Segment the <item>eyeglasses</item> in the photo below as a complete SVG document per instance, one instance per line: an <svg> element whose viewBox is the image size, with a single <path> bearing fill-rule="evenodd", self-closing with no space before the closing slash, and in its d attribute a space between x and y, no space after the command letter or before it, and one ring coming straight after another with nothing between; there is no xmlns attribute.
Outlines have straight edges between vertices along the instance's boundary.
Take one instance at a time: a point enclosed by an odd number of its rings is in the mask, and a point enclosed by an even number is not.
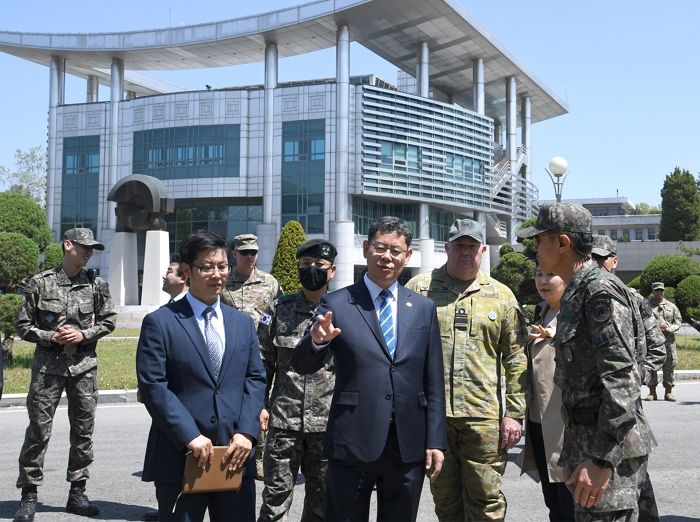
<svg viewBox="0 0 700 522"><path fill-rule="evenodd" d="M393 248L387 245L380 243L373 243L369 244L377 254L382 255L388 252L392 258L396 259L400 259L407 251L399 248Z"/></svg>
<svg viewBox="0 0 700 522"><path fill-rule="evenodd" d="M535 245L535 246L539 246L540 242L544 239L549 237L558 236L561 234L557 232L558 233L553 233L545 235L540 235L536 236L533 238Z"/></svg>
<svg viewBox="0 0 700 522"><path fill-rule="evenodd" d="M237 252L241 255L243 256L250 257L257 255L258 251L252 250L244 250L242 251L238 250Z"/></svg>
<svg viewBox="0 0 700 522"><path fill-rule="evenodd" d="M224 274L228 273L232 265L225 264L213 265L197 265L193 263L192 265L199 269L202 274L208 276L213 275L215 270L218 270L219 273Z"/></svg>

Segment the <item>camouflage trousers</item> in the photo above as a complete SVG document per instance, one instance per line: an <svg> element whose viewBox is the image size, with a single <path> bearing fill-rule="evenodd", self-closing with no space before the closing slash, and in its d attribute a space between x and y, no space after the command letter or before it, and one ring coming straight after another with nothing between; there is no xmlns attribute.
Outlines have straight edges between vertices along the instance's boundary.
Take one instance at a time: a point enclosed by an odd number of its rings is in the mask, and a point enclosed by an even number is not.
<svg viewBox="0 0 700 522"><path fill-rule="evenodd" d="M638 503L639 517L639 522L659 522L660 520L653 487L647 471L645 471L645 477L642 485Z"/></svg>
<svg viewBox="0 0 700 522"><path fill-rule="evenodd" d="M638 506L640 494L645 482L648 456L626 459L616 467L610 480L609 486L605 493L603 500L592 508L588 509L576 505L575 510L576 522L638 522L640 515Z"/></svg>
<svg viewBox="0 0 700 522"><path fill-rule="evenodd" d="M442 470L437 479L431 483L431 490L435 504L435 511L440 522L462 522L501 521L505 519L507 502L501 489L502 479L508 456L499 446L500 422L496 419L447 418L448 445Z"/></svg>
<svg viewBox="0 0 700 522"><path fill-rule="evenodd" d="M272 428L268 430L264 458L264 489L262 495L262 504L258 522L268 521L285 520L292 503L295 481L300 468L305 478L305 492L304 506L301 522L322 521L327 467L327 460L322 455L324 432L316 433L308 433Z"/></svg>
<svg viewBox="0 0 700 522"><path fill-rule="evenodd" d="M16 485L18 489L30 485L40 485L43 480L43 469L44 459L51 433L53 419L63 391L65 390L68 402L68 416L70 428L70 447L66 480L72 482L89 478L88 466L93 462L93 447L92 438L98 394L97 369L94 368L76 376L62 376L33 371L27 401L27 409L29 421L19 459L19 474Z"/></svg>
<svg viewBox="0 0 700 522"><path fill-rule="evenodd" d="M662 383L665 388L672 388L675 382L674 375L674 370L677 364L677 353L675 340L672 342L667 342L665 346L666 348L666 358L662 367L663 379ZM652 372L650 376L648 387L652 390L658 385L658 377L657 372Z"/></svg>

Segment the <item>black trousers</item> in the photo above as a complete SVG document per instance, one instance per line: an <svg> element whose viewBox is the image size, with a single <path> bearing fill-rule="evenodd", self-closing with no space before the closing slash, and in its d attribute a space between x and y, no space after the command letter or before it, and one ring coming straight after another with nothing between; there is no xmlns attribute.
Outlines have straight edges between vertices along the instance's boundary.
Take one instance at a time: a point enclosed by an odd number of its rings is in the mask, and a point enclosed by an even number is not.
<svg viewBox="0 0 700 522"><path fill-rule="evenodd" d="M527 429L532 446L537 469L540 477L540 482L546 506L549 510L549 518L550 522L573 522L575 519L575 509L572 496L564 483L554 482L549 481L547 461L542 432L542 424L534 422L527 419Z"/></svg>
<svg viewBox="0 0 700 522"><path fill-rule="evenodd" d="M366 463L329 459L324 510L324 521L329 522L338 522L343 521L352 522L367 521L369 517L370 498L375 484L377 491L377 522L407 522L416 520L424 476L424 462L403 463L401 457L394 423L391 423L386 445L380 458L376 462Z"/></svg>
<svg viewBox="0 0 700 522"><path fill-rule="evenodd" d="M241 487L238 491L231 492L190 494L178 496L183 487L178 483L155 483L160 521L176 522L199 522L203 520L205 512L208 508L210 522L256 522L255 505L256 499L254 477L250 474L243 477ZM172 513L175 503L177 509Z"/></svg>

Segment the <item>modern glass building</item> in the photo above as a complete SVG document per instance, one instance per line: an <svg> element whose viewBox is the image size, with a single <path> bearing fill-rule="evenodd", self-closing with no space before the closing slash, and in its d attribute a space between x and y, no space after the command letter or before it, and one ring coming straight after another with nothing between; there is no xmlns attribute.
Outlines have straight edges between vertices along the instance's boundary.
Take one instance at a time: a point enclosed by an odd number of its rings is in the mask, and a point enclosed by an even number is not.
<svg viewBox="0 0 700 522"><path fill-rule="evenodd" d="M531 180L529 160L531 124L567 113L566 105L475 24L457 0L323 0L253 17L159 30L100 34L36 34L0 32L0 50L48 66L50 85L47 212L55 239L72 226L90 226L108 246L115 229L114 205L105 198L116 182L131 174L146 174L162 180L175 202L175 213L166 216L171 250L192 230L206 227L230 238L242 232L255 232L261 241L260 266L269 269L280 229L288 220L299 220L309 236L330 238L339 249L336 287L351 283L356 266L364 265L361 243L373 218L388 214L401 216L413 226L415 241L410 267L414 272L432 268L444 260L443 243L454 217L471 217L485 223L489 245L509 241L515 228L536 207L537 191ZM262 85L183 92L176 92L143 80L138 71L234 66L259 60L266 66ZM330 47L336 47L336 78L284 83L277 81L277 59ZM372 75L349 77L350 41L361 44L397 67L398 82ZM64 80L67 73L86 79L85 103L64 104ZM110 100L98 100L98 84L110 86ZM100 256L101 270L109 278L108 256Z"/></svg>

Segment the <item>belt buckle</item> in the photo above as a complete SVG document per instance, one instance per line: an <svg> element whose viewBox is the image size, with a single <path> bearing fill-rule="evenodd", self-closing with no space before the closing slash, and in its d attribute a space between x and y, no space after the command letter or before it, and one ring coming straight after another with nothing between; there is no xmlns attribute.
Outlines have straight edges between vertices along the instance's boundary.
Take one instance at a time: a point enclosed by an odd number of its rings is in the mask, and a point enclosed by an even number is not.
<svg viewBox="0 0 700 522"><path fill-rule="evenodd" d="M77 351L77 346L74 344L65 344L63 348L63 354L68 355L74 355Z"/></svg>

